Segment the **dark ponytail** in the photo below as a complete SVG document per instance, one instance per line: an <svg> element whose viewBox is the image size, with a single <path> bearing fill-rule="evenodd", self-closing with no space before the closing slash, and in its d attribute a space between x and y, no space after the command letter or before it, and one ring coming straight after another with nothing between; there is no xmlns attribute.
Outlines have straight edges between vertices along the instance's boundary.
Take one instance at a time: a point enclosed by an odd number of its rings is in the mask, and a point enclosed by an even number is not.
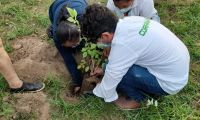
<svg viewBox="0 0 200 120"><path fill-rule="evenodd" d="M68 21L67 22L68 17L70 17L68 12L66 8L66 6L63 6L60 11L58 18L57 23L58 24L56 32L56 36L61 43L65 43L67 41L75 41L80 39L80 33L79 28L75 25L77 24L72 23Z"/></svg>
<svg viewBox="0 0 200 120"><path fill-rule="evenodd" d="M56 32L56 36L61 43L65 43L67 41L75 41L80 39L80 32L77 26L73 23L71 23L65 20L66 21L61 21L58 26Z"/></svg>

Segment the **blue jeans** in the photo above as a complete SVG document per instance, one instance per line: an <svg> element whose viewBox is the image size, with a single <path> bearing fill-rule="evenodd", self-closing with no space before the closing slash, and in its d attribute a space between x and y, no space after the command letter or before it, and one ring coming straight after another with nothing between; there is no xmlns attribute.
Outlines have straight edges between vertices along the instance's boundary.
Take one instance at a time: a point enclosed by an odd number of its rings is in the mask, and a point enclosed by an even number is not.
<svg viewBox="0 0 200 120"><path fill-rule="evenodd" d="M150 73L147 69L137 65L133 65L128 71L125 75L120 83L118 84L117 89L118 92L126 96L127 99L132 99L136 101L140 102L146 99L147 96L146 95L152 96L157 96L168 95L160 86L155 76Z"/></svg>
<svg viewBox="0 0 200 120"><path fill-rule="evenodd" d="M81 46L80 46L76 48L67 48L61 45L61 44L58 40L54 39L54 42L56 47L60 53L64 60L65 65L69 71L70 74L72 78L72 84L76 86L81 86L82 84L83 76L80 70L77 69L77 64L75 59L73 55L76 51L80 49Z"/></svg>

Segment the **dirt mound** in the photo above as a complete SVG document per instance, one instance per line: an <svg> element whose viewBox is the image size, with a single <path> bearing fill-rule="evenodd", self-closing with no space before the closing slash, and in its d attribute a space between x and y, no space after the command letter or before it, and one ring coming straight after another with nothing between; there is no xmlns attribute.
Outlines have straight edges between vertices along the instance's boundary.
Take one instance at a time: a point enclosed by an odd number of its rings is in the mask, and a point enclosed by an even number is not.
<svg viewBox="0 0 200 120"><path fill-rule="evenodd" d="M14 94L7 99L11 102L10 103L14 108L14 114L12 115L12 119L16 120L20 120L24 119L29 120L35 119L40 120L48 120L50 116L49 115L49 105L47 101L46 96L43 92L40 92L36 93L22 93L24 94L18 93L19 94Z"/></svg>
<svg viewBox="0 0 200 120"><path fill-rule="evenodd" d="M70 80L70 76L65 66L62 58L55 47L47 42L42 40L37 37L31 36L27 37L22 37L24 38L14 40L11 44L14 50L13 51L10 55L12 61L15 69L17 73L22 80L30 82L34 82L43 81L45 77L49 74L53 74L66 79L63 80ZM8 102L12 105L15 110L15 114L11 116L14 117L12 118L16 120L19 119L27 119L48 120L49 118L49 104L47 100L46 95L42 92L37 93L15 94L8 99ZM66 101L70 103L75 103L79 102L78 98L74 97L70 97L66 96L66 92L62 92L61 97L62 98ZM86 81L85 83L83 80L83 89L81 90L88 90L88 88L92 88L94 87L91 81ZM78 54L74 56L79 62L82 55Z"/></svg>
<svg viewBox="0 0 200 120"><path fill-rule="evenodd" d="M14 50L10 55L16 71L21 79L27 81L33 82L38 81L42 81L45 76L50 73L53 74L64 77L67 79L69 79L69 74L66 69L62 59L56 48L52 45L48 44L46 41L42 41L42 40L36 37L23 37L25 38L15 40L11 43L14 49Z"/></svg>
<svg viewBox="0 0 200 120"><path fill-rule="evenodd" d="M12 61L15 69L17 73L22 80L30 82L34 82L43 81L45 77L49 74L53 74L66 79L64 80L70 80L68 71L65 67L63 60L57 50L54 46L36 37L23 37L25 38L13 40L11 44L12 45L14 50L13 51L10 55ZM43 92L40 92L36 93L16 94L9 96L8 101L12 105L15 110L14 115L11 117L15 120L19 120L23 119L30 120L48 120L49 118L49 104L47 100L46 96Z"/></svg>

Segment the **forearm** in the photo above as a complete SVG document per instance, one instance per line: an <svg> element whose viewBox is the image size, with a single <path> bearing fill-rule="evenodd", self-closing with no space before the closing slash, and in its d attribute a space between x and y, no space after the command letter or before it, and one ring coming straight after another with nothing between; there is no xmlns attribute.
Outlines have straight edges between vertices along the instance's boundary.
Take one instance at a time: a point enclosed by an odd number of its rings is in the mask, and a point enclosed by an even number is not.
<svg viewBox="0 0 200 120"><path fill-rule="evenodd" d="M64 60L65 65L69 71L70 75L71 75L73 84L80 85L82 84L82 77L81 73L77 68L77 64L75 58L74 59L72 48L66 48L62 46L58 43L56 43L56 46L57 48Z"/></svg>

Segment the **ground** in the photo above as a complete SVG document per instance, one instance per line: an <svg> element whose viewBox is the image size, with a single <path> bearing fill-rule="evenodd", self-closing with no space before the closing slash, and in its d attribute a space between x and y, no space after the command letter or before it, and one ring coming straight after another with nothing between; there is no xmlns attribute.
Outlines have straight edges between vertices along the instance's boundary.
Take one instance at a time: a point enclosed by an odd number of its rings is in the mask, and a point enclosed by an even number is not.
<svg viewBox="0 0 200 120"><path fill-rule="evenodd" d="M200 34L199 30L200 26L200 0L155 0L155 5L161 18L161 22L171 30L185 43L189 50L191 55L190 76L188 85L177 95L164 97L158 99L158 107L152 106L147 107L145 102L142 106L142 108L132 111L122 111L115 106L104 102L103 100L93 96L81 96L78 98L70 98L66 97L67 89L70 79L71 79L68 72L65 67L62 59L56 49L51 40L48 39L45 33L46 29L50 23L48 17L48 7L53 0L4 0L0 0L0 36L4 41L5 48L8 51L16 70L22 80L32 82L41 81L45 82L46 86L45 90L37 93L11 94L9 93L8 86L3 77L0 75L0 120L48 120L52 119L61 120L71 120L75 119L92 120L129 120L146 119L151 120L160 119L169 120L167 119L182 120L200 120L200 44ZM91 4L95 0L90 0ZM105 1L103 0L97 0L100 2Z"/></svg>

